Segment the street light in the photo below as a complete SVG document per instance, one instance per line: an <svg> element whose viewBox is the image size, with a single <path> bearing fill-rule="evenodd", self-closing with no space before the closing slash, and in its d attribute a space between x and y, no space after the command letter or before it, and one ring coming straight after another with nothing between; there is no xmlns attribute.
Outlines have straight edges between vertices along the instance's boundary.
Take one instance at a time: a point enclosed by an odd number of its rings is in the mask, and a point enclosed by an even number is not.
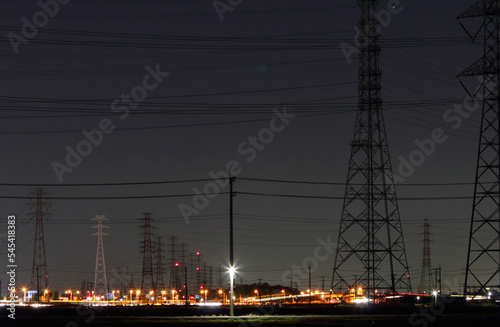
<svg viewBox="0 0 500 327"><path fill-rule="evenodd" d="M219 295L222 295L223 298L223 302L221 303L225 304L226 302L226 297L225 292L221 289L218 290Z"/></svg>
<svg viewBox="0 0 500 327"><path fill-rule="evenodd" d="M174 305L176 300L175 296L176 290L174 289L171 290L172 296L172 298L170 298L174 301Z"/></svg>
<svg viewBox="0 0 500 327"><path fill-rule="evenodd" d="M204 299L204 303L208 302L207 301L207 294L208 290L201 290L200 292L202 295Z"/></svg>
<svg viewBox="0 0 500 327"><path fill-rule="evenodd" d="M154 304L154 291L152 290L150 290L149 295L150 298L149 299L150 303L152 300Z"/></svg>
<svg viewBox="0 0 500 327"><path fill-rule="evenodd" d="M232 266L229 268L230 278L230 316L234 316L234 278L236 270L234 266Z"/></svg>

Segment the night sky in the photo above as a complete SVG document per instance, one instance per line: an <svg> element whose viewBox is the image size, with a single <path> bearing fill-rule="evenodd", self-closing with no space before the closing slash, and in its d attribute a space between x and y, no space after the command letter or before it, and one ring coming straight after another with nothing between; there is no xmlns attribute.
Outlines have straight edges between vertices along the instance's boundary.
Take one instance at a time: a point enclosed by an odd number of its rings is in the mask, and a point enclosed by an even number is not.
<svg viewBox="0 0 500 327"><path fill-rule="evenodd" d="M319 238L336 243L357 103L357 55L348 63L339 44L353 44L359 11L355 0L301 0L243 1L220 18L210 0L121 0L69 1L31 37L13 47L8 33L22 35L23 17L30 21L41 9L35 0L1 2L0 91L0 196L1 238L5 246L8 214L17 215L17 285L28 285L31 271L35 222L27 218L29 199L5 197L25 197L31 186L6 186L11 184L56 184L47 187L53 198L130 197L153 196L146 199L50 199L52 216L45 224L45 240L51 289L78 288L82 280L94 280L96 241L91 219L97 214L107 215L110 235L104 239L108 278L115 267L128 266L136 282L140 280L141 265L138 224L143 212L152 212L156 234L165 238L174 235L188 244L190 252L200 251L208 265L229 264L228 229L229 198L227 187L186 224L178 208L182 203L192 206L192 196L162 198L158 195L190 195L195 187L202 191L207 181L165 184L77 187L70 184L202 180L227 169L228 163L238 164L234 203L235 223L235 257L238 269L238 282L253 283L259 279L274 284L287 284L284 274L314 254ZM455 76L482 56L480 43L472 44L456 19L473 1L400 0L400 12L391 15L383 28L381 62L385 120L394 170L418 148L415 142L430 138L435 128L442 128L448 138L396 185L413 286L420 282L423 220L428 217L431 225L431 265L442 265L444 291L458 291L463 283L479 130L480 112L474 111L462 118L448 111L468 96ZM85 137L81 130L91 131L106 123L111 123L102 139L78 165L58 178L53 169L54 162L65 164L68 146L74 149ZM272 135L272 140L252 152L248 137L257 136L284 107L293 118ZM142 84L148 70L166 72L149 79L147 95L132 109L120 99ZM321 288L321 276L326 276L325 288L330 286L334 254L313 269L313 288ZM0 247L0 272L5 295L6 246ZM327 182L331 185L277 183L243 179ZM322 198L287 198L262 195L271 193L303 195ZM305 289L307 279L288 273ZM380 0L380 9L386 9L389 0Z"/></svg>

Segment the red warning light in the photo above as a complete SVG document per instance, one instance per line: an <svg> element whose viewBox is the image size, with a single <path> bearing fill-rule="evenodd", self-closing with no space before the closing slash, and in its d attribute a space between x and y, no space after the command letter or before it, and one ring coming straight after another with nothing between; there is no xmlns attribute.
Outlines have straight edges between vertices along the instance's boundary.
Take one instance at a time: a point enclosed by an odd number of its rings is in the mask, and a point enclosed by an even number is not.
<svg viewBox="0 0 500 327"><path fill-rule="evenodd" d="M177 261L175 264L175 267L178 267L179 265L179 263Z"/></svg>
<svg viewBox="0 0 500 327"><path fill-rule="evenodd" d="M196 252L196 255L199 256L200 254L200 252Z"/></svg>
<svg viewBox="0 0 500 327"><path fill-rule="evenodd" d="M195 269L198 271L201 269L198 267Z"/></svg>

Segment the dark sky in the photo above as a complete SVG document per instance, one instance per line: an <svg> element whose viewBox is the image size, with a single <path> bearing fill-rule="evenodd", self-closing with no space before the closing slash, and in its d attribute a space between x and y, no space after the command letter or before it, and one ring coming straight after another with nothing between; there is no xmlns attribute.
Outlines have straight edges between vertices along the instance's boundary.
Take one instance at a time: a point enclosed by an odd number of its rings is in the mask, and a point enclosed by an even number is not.
<svg viewBox="0 0 500 327"><path fill-rule="evenodd" d="M59 7L59 12L15 53L8 38L9 33L21 34L23 16L30 20L41 9L35 0L1 2L0 93L1 183L60 184L48 188L53 197L98 197L191 194L194 188L202 189L207 182L132 186L62 187L74 183L108 183L208 179L210 171L221 172L232 159L240 163L242 178L277 179L345 183L357 100L357 56L348 64L339 45L342 41L352 45L359 13L355 0L301 0L243 1L221 21L210 0L118 1L72 1ZM423 218L431 220L432 264L443 266L444 289L458 290L463 280L472 199L448 200L443 197L472 197L480 113L474 112L458 126L444 120L442 115L467 96L455 76L481 56L481 47L470 43L455 17L474 3L470 1L401 0L401 13L392 15L383 30L381 62L385 119L394 169L416 149L415 140L428 139L435 128L442 128L448 137L397 189L409 263L414 285L418 285L421 267ZM52 289L76 288L83 279L93 280L96 242L90 219L97 214L108 215L110 236L105 239L107 272L118 266L127 265L137 281L140 277L138 220L144 212L153 212L155 234L166 237L175 235L193 251L200 251L209 265L228 264L228 194L220 194L187 225L177 209L181 203L191 204L191 197L114 200L52 200L52 217L44 224L47 259ZM249 284L260 279L279 285L285 272L313 254L319 238L337 240L344 186L338 185L283 184L236 180L235 192L299 194L337 198L333 199L286 198L240 194L235 197L235 251L240 277ZM34 236L34 221L26 219L28 199L1 199L0 217L17 214L18 284L29 284ZM109 119L116 127L60 183L51 165L65 160L67 146L74 148L84 139L82 131L96 129L102 119ZM275 108L281 112L285 106L297 115L250 163L238 150L239 145L269 125ZM123 120L112 109L112 102L142 83L147 66L171 73ZM313 285L320 287L321 275L330 283L334 256L330 256L313 271ZM0 185L0 196L25 196L31 187ZM470 183L463 185L438 186L434 183ZM4 241L8 225L0 225ZM6 246L1 246L0 255L6 259ZM380 0L381 11L389 1ZM5 276L2 263L0 273Z"/></svg>

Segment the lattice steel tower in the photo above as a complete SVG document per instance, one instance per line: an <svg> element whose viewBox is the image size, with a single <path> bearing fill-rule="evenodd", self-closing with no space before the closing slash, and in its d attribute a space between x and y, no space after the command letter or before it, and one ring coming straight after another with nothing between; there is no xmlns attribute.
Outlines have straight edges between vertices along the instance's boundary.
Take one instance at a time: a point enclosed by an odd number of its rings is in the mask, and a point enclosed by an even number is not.
<svg viewBox="0 0 500 327"><path fill-rule="evenodd" d="M46 201L50 195L44 188L37 188L27 194L33 198L29 203L29 209L28 218L36 220L34 247L33 253L32 268L30 286L30 290L35 290L40 287L47 289L49 288L49 282L45 246L43 221L48 219L51 215L49 211L51 204Z"/></svg>
<svg viewBox="0 0 500 327"><path fill-rule="evenodd" d="M432 292L433 288L432 276L431 263L430 238L430 226L429 222L427 218L425 218L423 228L424 228L423 235L423 242L422 265L422 269L420 282L419 287L419 292L422 293L428 292L429 295Z"/></svg>
<svg viewBox="0 0 500 327"><path fill-rule="evenodd" d="M152 231L152 222L151 213L144 213L144 217L138 219L143 223L138 227L141 231L142 240L140 246L140 252L143 256L142 268L141 289L143 295L147 294L151 291L155 291L155 286L153 265L153 261L154 247L152 239L153 234Z"/></svg>
<svg viewBox="0 0 500 327"><path fill-rule="evenodd" d="M360 65L358 75L359 82L358 91L358 107L354 135L351 145L351 154L340 226L331 287L336 291L345 292L354 286L363 288L363 295L371 297L382 294L407 292L411 290L411 285L401 224L382 110L381 83L381 71L379 67L379 57L381 49L379 45L380 31L380 22L376 15L379 0L357 0L361 10L361 17L358 24L360 44L358 50Z"/></svg>
<svg viewBox="0 0 500 327"><path fill-rule="evenodd" d="M97 228L97 232L90 235L97 236L97 243L96 262L94 284L94 296L106 297L108 293L108 289L105 260L103 238L109 234L104 232L104 229L110 228L102 222L109 220L105 215L97 215L90 220L97 221L97 225L91 227L93 228Z"/></svg>
<svg viewBox="0 0 500 327"><path fill-rule="evenodd" d="M483 57L477 61L458 75L459 79L470 76L481 76L481 84L472 94L468 91L471 96L477 100L481 100L482 113L473 203L464 288L464 294L470 293L474 297L478 295L485 295L489 292L488 288L500 289L500 221L499 217L500 205L499 193L500 174L499 159L500 151L499 142L500 120L499 113L500 57L500 0L480 0L457 18L460 20L466 18L482 17L482 26L475 35L468 33L473 39L482 31Z"/></svg>

